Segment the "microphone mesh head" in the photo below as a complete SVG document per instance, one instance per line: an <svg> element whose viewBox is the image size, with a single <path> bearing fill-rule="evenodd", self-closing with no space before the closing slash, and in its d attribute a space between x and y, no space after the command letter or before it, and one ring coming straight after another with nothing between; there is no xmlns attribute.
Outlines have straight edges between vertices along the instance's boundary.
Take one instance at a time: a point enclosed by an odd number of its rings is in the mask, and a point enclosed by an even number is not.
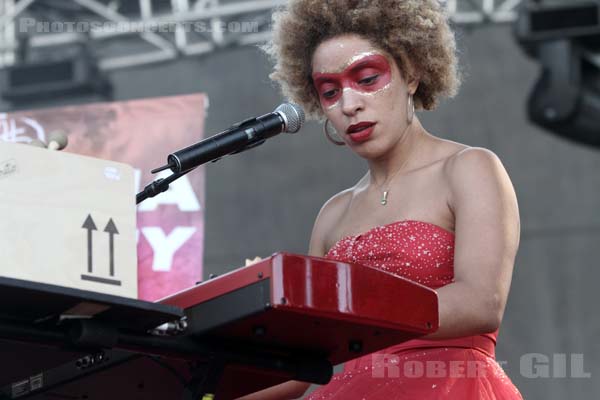
<svg viewBox="0 0 600 400"><path fill-rule="evenodd" d="M299 131L303 125L305 121L305 114L302 108L296 104L292 103L283 103L276 108L275 112L279 113L285 121L285 133L295 133Z"/></svg>

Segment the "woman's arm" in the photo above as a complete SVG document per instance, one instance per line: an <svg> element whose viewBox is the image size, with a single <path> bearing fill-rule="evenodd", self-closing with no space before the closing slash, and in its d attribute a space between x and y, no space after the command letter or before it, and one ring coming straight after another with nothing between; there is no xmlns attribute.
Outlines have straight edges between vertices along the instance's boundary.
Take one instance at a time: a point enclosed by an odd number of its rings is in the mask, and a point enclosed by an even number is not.
<svg viewBox="0 0 600 400"><path fill-rule="evenodd" d="M425 337L427 339L443 339L492 332L498 329L502 319L511 282L514 262L519 243L520 227L517 200L511 181L498 157L490 151L479 148L469 148L460 152L447 163L446 172L450 187L450 195L448 203L455 216L454 282L438 289L439 305L439 331Z"/></svg>

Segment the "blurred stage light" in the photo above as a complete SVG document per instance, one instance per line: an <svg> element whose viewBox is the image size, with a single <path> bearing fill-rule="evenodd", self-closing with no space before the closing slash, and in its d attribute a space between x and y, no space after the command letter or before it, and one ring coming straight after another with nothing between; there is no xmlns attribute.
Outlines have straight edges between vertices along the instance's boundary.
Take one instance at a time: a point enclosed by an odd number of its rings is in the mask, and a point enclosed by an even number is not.
<svg viewBox="0 0 600 400"><path fill-rule="evenodd" d="M521 7L515 27L517 39L527 54L536 59L542 65L542 73L529 96L528 105L528 114L531 121L554 133L570 140L600 148L600 1L580 1L566 0L561 3L551 4L539 1L528 2Z"/></svg>
<svg viewBox="0 0 600 400"><path fill-rule="evenodd" d="M96 61L83 46L77 51L54 60L40 61L22 61L12 66L0 69L0 85L2 98L14 104L35 102L40 100L55 99L61 97L95 95L100 95L107 98L111 96L112 88L108 80L98 69Z"/></svg>

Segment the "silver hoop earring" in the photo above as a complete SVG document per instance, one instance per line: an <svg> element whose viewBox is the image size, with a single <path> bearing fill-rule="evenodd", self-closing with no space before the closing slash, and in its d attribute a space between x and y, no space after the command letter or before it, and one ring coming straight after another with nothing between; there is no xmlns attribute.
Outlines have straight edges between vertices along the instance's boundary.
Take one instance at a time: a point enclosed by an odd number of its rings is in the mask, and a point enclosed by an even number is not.
<svg viewBox="0 0 600 400"><path fill-rule="evenodd" d="M332 130L336 133L331 133L329 126L330 122L327 118L323 126L323 131L326 138L331 142L336 145L340 146L344 146L346 143L339 138L339 136L335 130L335 128Z"/></svg>
<svg viewBox="0 0 600 400"><path fill-rule="evenodd" d="M413 95L409 93L407 104L407 121L408 125L412 124L415 112L414 102Z"/></svg>

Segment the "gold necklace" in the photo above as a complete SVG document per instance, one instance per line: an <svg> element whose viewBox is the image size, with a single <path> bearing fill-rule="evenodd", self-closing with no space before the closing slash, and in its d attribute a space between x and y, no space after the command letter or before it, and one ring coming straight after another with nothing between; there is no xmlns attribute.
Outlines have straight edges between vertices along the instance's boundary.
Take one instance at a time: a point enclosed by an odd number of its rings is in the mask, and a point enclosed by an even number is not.
<svg viewBox="0 0 600 400"><path fill-rule="evenodd" d="M390 191L390 190L389 186L388 189L382 191L382 187L384 186L385 182L381 185L375 185L378 186L378 190L381 191L382 195L380 202L384 207L387 204L388 200L388 195ZM404 166L405 162L392 176L389 180L388 186L392 182L395 177L401 170Z"/></svg>
<svg viewBox="0 0 600 400"><path fill-rule="evenodd" d="M382 195L380 202L381 205L384 206L386 205L388 201L388 197L390 190L389 186L388 189L382 191L382 187L384 186L385 182L381 185L377 185L376 183L376 186L378 186L378 190L381 191ZM399 172L401 171L410 159L410 155L409 155L402 164L394 173L388 180L389 181L388 185L390 185ZM414 154L414 150L411 154L411 155ZM370 172L369 172L370 175L372 179L372 176Z"/></svg>

